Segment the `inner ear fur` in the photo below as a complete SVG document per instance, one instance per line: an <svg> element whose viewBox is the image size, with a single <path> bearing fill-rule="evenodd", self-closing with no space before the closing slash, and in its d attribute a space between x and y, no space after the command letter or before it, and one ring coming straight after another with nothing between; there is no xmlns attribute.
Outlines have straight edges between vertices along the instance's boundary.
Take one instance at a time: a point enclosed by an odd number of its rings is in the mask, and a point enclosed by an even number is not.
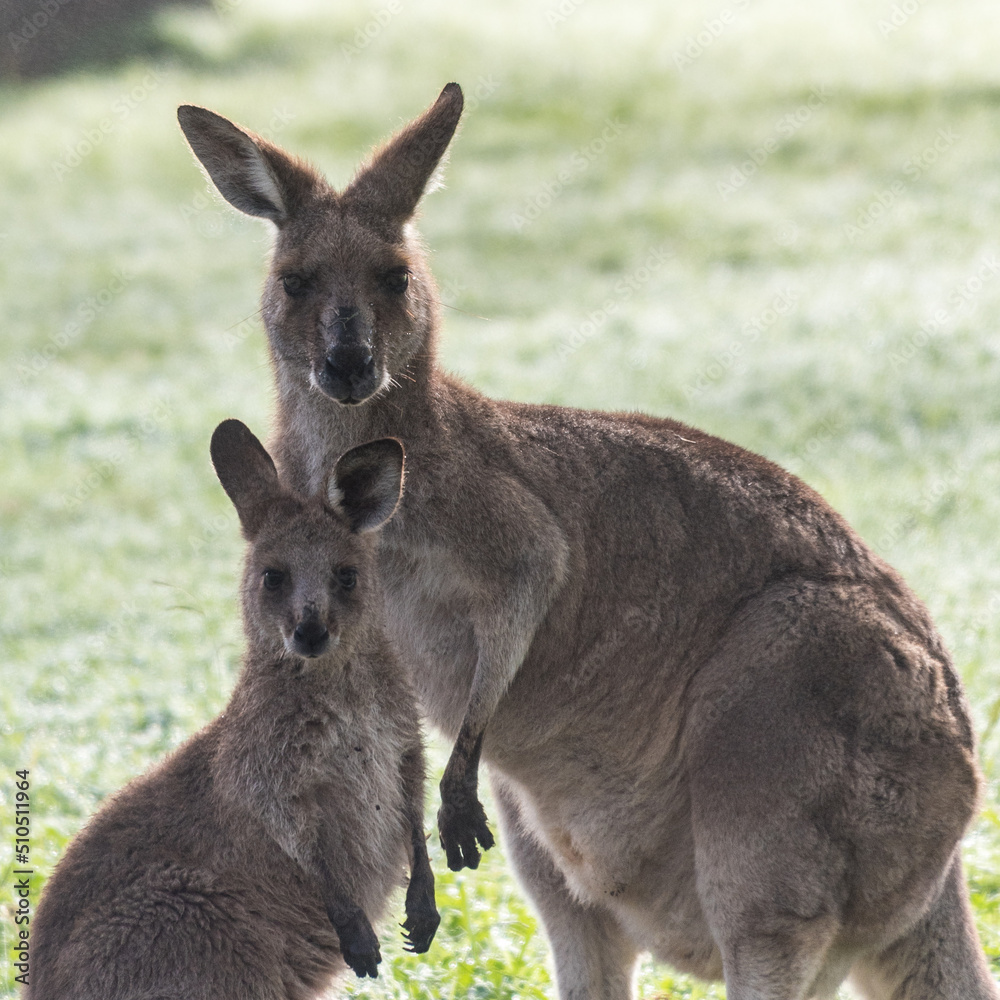
<svg viewBox="0 0 1000 1000"><path fill-rule="evenodd" d="M306 164L264 139L207 109L183 104L177 111L179 124L192 150L219 191L228 202L244 213L268 219L280 227L302 208L313 190L324 183L319 175Z"/></svg>
<svg viewBox="0 0 1000 1000"><path fill-rule="evenodd" d="M353 531L368 532L381 527L395 512L400 502L404 475L405 453L401 442L394 438L383 438L353 448L340 457L328 480L327 495L329 503L347 517Z"/></svg>

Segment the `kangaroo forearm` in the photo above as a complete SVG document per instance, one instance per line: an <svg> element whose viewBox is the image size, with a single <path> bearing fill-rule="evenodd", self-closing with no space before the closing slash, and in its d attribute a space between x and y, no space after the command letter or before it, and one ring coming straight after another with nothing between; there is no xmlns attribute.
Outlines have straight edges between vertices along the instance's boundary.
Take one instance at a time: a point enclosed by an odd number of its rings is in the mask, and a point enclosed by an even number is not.
<svg viewBox="0 0 1000 1000"><path fill-rule="evenodd" d="M426 857L426 835L424 829L424 786L426 774L425 760L422 743L418 740L403 756L400 771L405 815L410 833L408 851L411 870L418 864L421 850Z"/></svg>
<svg viewBox="0 0 1000 1000"><path fill-rule="evenodd" d="M485 731L485 724L470 721L468 717L463 724L453 748L441 782L442 793L446 790L452 794L461 794L476 795L478 786L478 770Z"/></svg>

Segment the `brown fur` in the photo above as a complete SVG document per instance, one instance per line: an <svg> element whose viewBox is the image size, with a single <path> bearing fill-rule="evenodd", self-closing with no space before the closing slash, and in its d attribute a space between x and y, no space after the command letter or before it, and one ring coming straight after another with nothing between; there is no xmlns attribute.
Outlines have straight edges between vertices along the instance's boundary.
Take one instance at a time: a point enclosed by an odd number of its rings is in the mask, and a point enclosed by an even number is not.
<svg viewBox="0 0 1000 1000"><path fill-rule="evenodd" d="M374 570L372 530L393 513L400 495L402 450L397 441L376 441L344 455L331 478L331 506L281 488L271 458L242 424L227 420L213 435L212 457L249 540L241 599L248 643L242 674L225 711L152 771L134 781L106 803L70 846L47 885L33 927L28 1000L305 1000L319 995L346 963L360 975L375 975L380 949L370 922L378 920L408 861L412 873L406 900L406 939L415 951L429 948L438 920L422 822L423 757L415 700L379 625L381 597Z"/></svg>
<svg viewBox="0 0 1000 1000"><path fill-rule="evenodd" d="M978 780L971 727L958 677L922 603L811 488L761 457L670 420L491 400L444 373L435 362L439 300L410 217L460 118L462 93L451 83L427 112L380 151L341 194L308 168L202 108L180 108L181 126L214 181L238 208L257 198L278 232L262 302L278 390L277 463L297 489L316 489L338 454L353 444L385 433L406 439L411 469L405 502L382 538L390 624L432 722L457 741L443 779L439 828L451 867L474 866L493 839L476 792L479 755L489 764L510 856L549 931L563 999L629 997L635 957L642 949L702 978L725 978L729 1000L826 999L850 973L869 1000L998 999L971 921L956 847L975 809ZM277 158L291 186L260 181L261 166ZM227 157L220 133L242 153Z"/></svg>

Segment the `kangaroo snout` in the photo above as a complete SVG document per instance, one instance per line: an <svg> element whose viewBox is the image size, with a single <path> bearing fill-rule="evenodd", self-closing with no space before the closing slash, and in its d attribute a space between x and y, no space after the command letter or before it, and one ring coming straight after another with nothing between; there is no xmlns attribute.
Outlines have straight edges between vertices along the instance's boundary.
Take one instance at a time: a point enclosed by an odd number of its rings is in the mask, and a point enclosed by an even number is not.
<svg viewBox="0 0 1000 1000"><path fill-rule="evenodd" d="M364 401L376 391L380 383L371 349L367 344L356 345L336 345L328 352L323 369L319 374L317 380L323 391L339 402L347 404L356 404Z"/></svg>
<svg viewBox="0 0 1000 1000"><path fill-rule="evenodd" d="M317 381L321 389L338 402L349 404L359 403L370 397L378 388L380 384L372 351L370 331L365 329L357 307L349 305L333 307L320 319L329 344L322 370L317 373Z"/></svg>
<svg viewBox="0 0 1000 1000"><path fill-rule="evenodd" d="M328 628L313 609L308 609L293 629L290 639L286 639L286 648L296 655L308 658L313 658L323 655L331 646L331 634ZM336 644L336 637L332 641Z"/></svg>

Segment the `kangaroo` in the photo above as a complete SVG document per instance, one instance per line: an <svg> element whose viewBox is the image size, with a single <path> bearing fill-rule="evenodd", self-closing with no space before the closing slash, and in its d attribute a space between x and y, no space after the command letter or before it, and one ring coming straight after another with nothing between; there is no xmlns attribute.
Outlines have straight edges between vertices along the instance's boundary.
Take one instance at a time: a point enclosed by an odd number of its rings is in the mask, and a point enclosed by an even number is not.
<svg viewBox="0 0 1000 1000"><path fill-rule="evenodd" d="M396 439L377 440L348 451L335 465L322 495L306 499L282 486L270 456L243 423L228 419L212 435L211 453L220 481L236 507L248 547L242 583L242 610L248 644L242 672L226 710L153 770L132 782L104 805L69 847L45 888L35 920L26 1000L303 1000L319 996L346 964L360 977L376 977L380 946L373 928L409 862L404 935L410 951L427 951L439 922L422 821L424 762L415 698L381 628L379 587L373 557L374 531L392 515L400 498L404 451Z"/></svg>
<svg viewBox="0 0 1000 1000"><path fill-rule="evenodd" d="M848 976L867 1000L995 1000L999 997L977 938L957 847L978 800L974 737L958 676L922 602L813 490L758 455L671 420L492 400L442 371L436 360L439 300L413 218L458 125L463 102L458 84L448 84L431 107L374 153L344 190L335 191L313 168L209 110L183 105L177 114L188 143L223 196L238 210L273 222L276 234L262 309L277 386L276 464L297 490L315 490L343 449L381 434L406 438L410 473L402 509L379 539L390 626L429 719L455 742L442 782L438 828L450 868L475 867L494 839L478 797L478 764L487 761L509 858L545 923L562 1000L628 998L641 950L705 980L724 979L730 1000L828 999Z"/></svg>

